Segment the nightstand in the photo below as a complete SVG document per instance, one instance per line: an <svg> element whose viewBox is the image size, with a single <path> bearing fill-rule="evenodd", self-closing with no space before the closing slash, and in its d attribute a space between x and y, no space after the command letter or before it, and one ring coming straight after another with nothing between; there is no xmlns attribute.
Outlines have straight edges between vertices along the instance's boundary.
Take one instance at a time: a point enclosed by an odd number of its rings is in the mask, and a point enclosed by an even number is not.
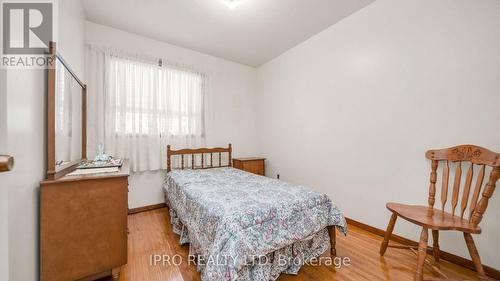
<svg viewBox="0 0 500 281"><path fill-rule="evenodd" d="M265 174L265 158L251 157L247 157L249 158L233 158L233 167L239 169L252 173L264 176Z"/></svg>

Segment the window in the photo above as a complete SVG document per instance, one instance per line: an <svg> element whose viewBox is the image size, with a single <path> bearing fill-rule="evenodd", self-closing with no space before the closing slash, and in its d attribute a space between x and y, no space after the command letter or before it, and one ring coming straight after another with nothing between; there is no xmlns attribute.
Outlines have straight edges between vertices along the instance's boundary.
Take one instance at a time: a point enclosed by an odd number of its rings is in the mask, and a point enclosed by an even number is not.
<svg viewBox="0 0 500 281"><path fill-rule="evenodd" d="M145 60L114 50L88 45L86 63L88 86L88 123L89 157L95 156L102 143L106 154L130 160L131 170L135 172L166 169L166 153L167 145L180 148L205 146L205 105L207 78L204 74L195 71L169 65L159 66L150 59Z"/></svg>
<svg viewBox="0 0 500 281"><path fill-rule="evenodd" d="M204 91L205 79L204 75L194 72L168 67L162 67L152 64L114 57L111 57L108 66L107 92L108 114L110 123L115 123L111 126L117 135L139 136L180 137L204 137Z"/></svg>

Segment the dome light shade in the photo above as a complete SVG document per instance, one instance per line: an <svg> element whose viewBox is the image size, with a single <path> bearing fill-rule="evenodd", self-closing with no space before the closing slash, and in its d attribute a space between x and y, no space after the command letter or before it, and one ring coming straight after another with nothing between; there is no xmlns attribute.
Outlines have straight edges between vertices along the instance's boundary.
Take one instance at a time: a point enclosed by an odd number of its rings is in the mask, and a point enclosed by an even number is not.
<svg viewBox="0 0 500 281"><path fill-rule="evenodd" d="M233 9L240 5L241 4L241 0L223 0L223 3L228 7L232 9Z"/></svg>

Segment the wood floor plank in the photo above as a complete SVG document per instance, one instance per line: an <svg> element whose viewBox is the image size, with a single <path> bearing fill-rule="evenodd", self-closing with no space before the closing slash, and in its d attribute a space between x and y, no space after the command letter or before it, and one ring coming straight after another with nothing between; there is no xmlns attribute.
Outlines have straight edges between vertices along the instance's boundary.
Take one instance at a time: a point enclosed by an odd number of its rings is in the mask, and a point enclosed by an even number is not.
<svg viewBox="0 0 500 281"><path fill-rule="evenodd" d="M187 263L189 245L179 245L179 236L173 233L167 209L165 208L129 215L129 239L128 264L122 268L122 273L119 281L196 281L201 280L195 266ZM349 233L347 237L337 234L337 254L341 257L348 257L351 261L350 265L337 268L330 266L303 266L298 275L288 275L282 274L277 281L341 280L369 281L378 280L395 280L399 281L412 280L416 263L416 257L412 252L404 249L389 248L384 257L379 257L379 249L382 238L357 227L349 225ZM463 280L478 280L477 274L470 270L448 262L441 260L439 267L449 278ZM179 255L185 260L181 265L167 264L151 265L150 257L155 254L172 256ZM427 266L424 273L427 278L439 278Z"/></svg>

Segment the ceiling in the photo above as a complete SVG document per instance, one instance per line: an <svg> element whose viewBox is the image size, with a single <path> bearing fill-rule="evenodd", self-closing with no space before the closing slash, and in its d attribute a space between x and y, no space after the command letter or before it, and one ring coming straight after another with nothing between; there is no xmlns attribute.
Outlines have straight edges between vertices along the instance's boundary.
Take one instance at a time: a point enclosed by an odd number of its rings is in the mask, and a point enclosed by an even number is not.
<svg viewBox="0 0 500 281"><path fill-rule="evenodd" d="M238 7L231 9L224 5L223 0L84 0L86 15L89 21L109 26L208 54L251 66L256 67L261 65L326 28L364 7L375 0L243 0Z"/></svg>

